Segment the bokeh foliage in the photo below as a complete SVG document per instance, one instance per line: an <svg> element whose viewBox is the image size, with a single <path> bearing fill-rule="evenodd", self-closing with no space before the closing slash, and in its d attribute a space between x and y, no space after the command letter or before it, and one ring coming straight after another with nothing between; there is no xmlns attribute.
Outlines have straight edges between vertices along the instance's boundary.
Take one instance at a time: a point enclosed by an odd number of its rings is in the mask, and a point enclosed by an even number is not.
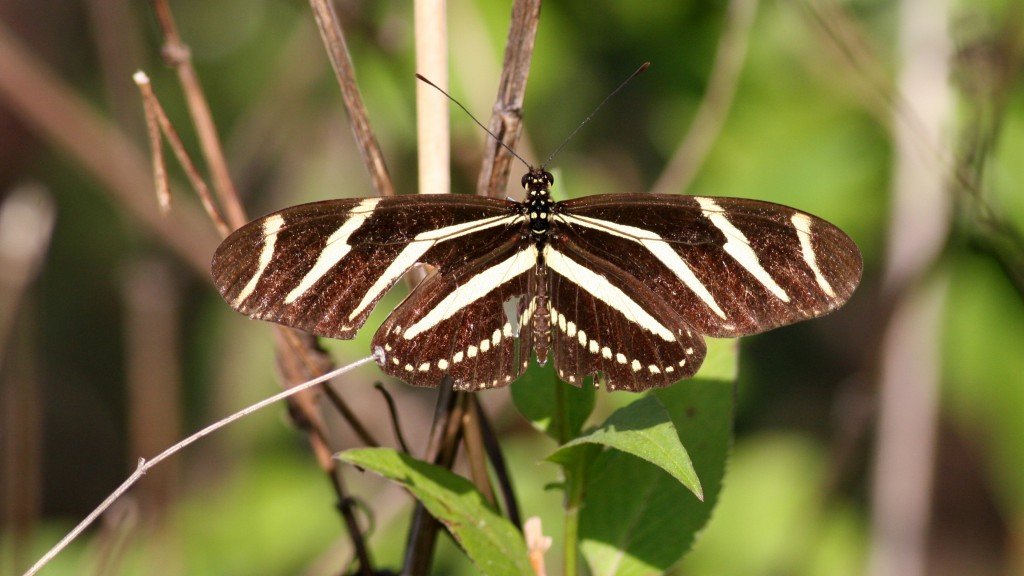
<svg viewBox="0 0 1024 576"><path fill-rule="evenodd" d="M836 223L854 238L866 257L865 281L849 306L829 318L749 339L741 345L735 441L712 519L677 571L686 574L858 574L864 567L869 525L870 433L841 463L836 453L847 419L871 393L881 270L885 257L892 164L891 128L866 100L857 72L843 66L801 1L762 2L749 39L749 54L723 131L687 193L758 198L799 207ZM32 546L37 555L120 481L139 455L126 453L122 272L135 258L171 259L180 298L185 431L274 391L271 330L228 311L203 278L180 266L71 159L12 119L1 103L0 195L27 178L47 185L59 205L58 227L42 274L22 317L44 398L43 523ZM566 1L545 4L526 101L527 159L544 158L620 80L644 60L654 66L603 110L558 157L558 189L575 195L644 190L652 184L684 135L703 96L725 16L724 0ZM183 36L189 44L252 215L304 201L370 192L347 127L337 90L305 2L282 0L174 1ZM1021 541L1024 525L1024 304L1002 267L977 241L965 208L936 271L950 279L943 331L941 434L936 478L936 537L986 554L975 573L1024 561L1006 542ZM178 551L167 566L188 574L292 574L327 565L332 544L344 537L328 487L294 430L273 412L257 415L181 457L186 469L160 532L101 530L80 541L48 569L47 574L76 574L103 564L121 534L137 534L116 547L119 574L152 573L161 549ZM414 64L411 3L346 2L342 9L361 87L399 191L415 192ZM69 83L112 118L141 118L142 110L110 110L84 3L49 0L11 13L10 24ZM491 109L510 7L507 2L450 1L452 92L483 117ZM561 493L543 487L557 481L557 466L543 460L555 446L513 408L507 391L489 392L525 515L540 515L556 543L548 567L558 566ZM1024 96L1019 79L1012 83L982 192L998 215L1024 228ZM370 544L381 566L397 567L405 535L407 501L396 491L378 491L379 480L355 474L352 488L372 494L378 522ZM142 41L136 65L145 69L192 151L198 150L172 72L158 61L158 32L142 4L128 33ZM895 74L896 2L858 0L845 3L888 74ZM468 119L453 113L453 187L460 192L472 192L484 137ZM569 429L598 424L632 396L600 391L588 399ZM955 8L972 31L998 30L1012 2ZM368 411L384 410L369 385L381 376L370 367L351 378L352 400ZM442 541L436 573L472 574L475 570L450 542ZM366 355L371 329L349 342L325 343L339 363ZM402 407L428 414L431 394L389 382ZM953 140L971 122L975 96L966 95L948 136ZM419 446L429 421L410 415L404 431ZM583 531L585 554L600 563L601 537ZM377 325L403 294L394 294L380 305L367 326ZM594 509L581 517L593 531L608 522ZM658 397L701 393L682 384ZM701 476L706 498L718 481ZM697 501L677 483L679 502ZM9 556L9 540L0 537L0 557Z"/></svg>

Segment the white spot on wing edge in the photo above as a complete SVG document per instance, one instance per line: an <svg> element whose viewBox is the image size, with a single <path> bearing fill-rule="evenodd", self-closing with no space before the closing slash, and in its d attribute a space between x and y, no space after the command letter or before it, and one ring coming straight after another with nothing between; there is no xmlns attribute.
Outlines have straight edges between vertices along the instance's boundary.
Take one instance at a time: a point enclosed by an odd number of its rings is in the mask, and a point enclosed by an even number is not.
<svg viewBox="0 0 1024 576"><path fill-rule="evenodd" d="M704 197L694 197L699 204L705 217L724 234L727 240L723 248L732 258L755 277L762 285L783 302L789 302L789 296L776 282L762 265L756 253L751 247L745 235L729 221L724 211L713 199Z"/></svg>
<svg viewBox="0 0 1024 576"><path fill-rule="evenodd" d="M791 222L796 230L800 242L803 259L814 274L817 282L822 291L831 298L836 298L835 291L822 273L818 265L812 243L811 230L813 221L810 216L800 213L794 213L791 218Z"/></svg>
<svg viewBox="0 0 1024 576"><path fill-rule="evenodd" d="M236 297L232 303L236 309L253 293L259 280L272 260L276 245L277 235L285 222L283 217L279 214L275 214L268 217L264 220L262 228L263 229L264 243L260 255L257 269L253 276Z"/></svg>

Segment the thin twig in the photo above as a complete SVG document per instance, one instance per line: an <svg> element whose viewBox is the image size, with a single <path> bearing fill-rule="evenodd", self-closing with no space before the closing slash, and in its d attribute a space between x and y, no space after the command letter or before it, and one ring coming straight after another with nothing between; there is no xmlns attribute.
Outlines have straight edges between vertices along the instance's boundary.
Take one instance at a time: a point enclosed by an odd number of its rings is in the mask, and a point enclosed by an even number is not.
<svg viewBox="0 0 1024 576"><path fill-rule="evenodd" d="M747 51L750 33L757 12L758 0L730 0L726 13L724 29L721 35L705 93L688 132L659 178L651 189L651 193L664 194L679 193L687 189L702 165L714 142L720 133L730 110Z"/></svg>
<svg viewBox="0 0 1024 576"><path fill-rule="evenodd" d="M341 90L343 98L357 143L377 196L393 196L395 192L383 155L370 124L369 118L356 81L354 68L341 25L333 6L330 0L310 0L310 4Z"/></svg>
<svg viewBox="0 0 1024 576"><path fill-rule="evenodd" d="M394 399L388 390L378 381L374 386L381 394L385 400L396 440L402 451L407 454L411 454L409 448L402 431L398 417L397 408Z"/></svg>
<svg viewBox="0 0 1024 576"><path fill-rule="evenodd" d="M140 71L136 73L133 78L142 93L147 132L151 153L155 192L160 209L165 215L170 211L172 199L170 192L165 159L163 151L163 142L158 114L153 104L154 100L148 77ZM146 90L142 88L143 80L146 87L151 89Z"/></svg>
<svg viewBox="0 0 1024 576"><path fill-rule="evenodd" d="M208 215L221 235L226 237L231 230L213 199L206 184L181 141L180 137L153 91L149 78L144 72L139 71L132 76L141 93L145 109L148 127L155 120L174 153ZM158 135L155 142L152 128L150 126L150 140L153 150L153 162L157 193L162 209L168 210L171 202L165 164L163 160L162 148Z"/></svg>
<svg viewBox="0 0 1024 576"><path fill-rule="evenodd" d="M510 28L505 50L502 72L497 97L487 129L510 148L515 148L522 129L522 113L526 87L540 15L541 0L517 0L513 5ZM492 197L504 197L509 174L514 157L501 145L488 139L477 184L477 194Z"/></svg>
<svg viewBox="0 0 1024 576"><path fill-rule="evenodd" d="M493 468L496 481L504 502L506 515L513 524L518 527L522 527L522 519L514 491L511 478L497 437L477 396L474 395L471 399L472 408L478 415L485 450Z"/></svg>
<svg viewBox="0 0 1024 576"><path fill-rule="evenodd" d="M152 0L153 8L164 37L163 55L166 62L176 70L183 89L202 150L211 174L215 191L226 213L227 220L236 229L248 221L231 178L218 133L211 112L192 62L189 48L181 39L167 0Z"/></svg>
<svg viewBox="0 0 1024 576"><path fill-rule="evenodd" d="M95 509L26 572L25 576L34 575L98 518L111 504L152 468L167 458L202 438L258 410L311 388L363 365L373 361L373 357L366 357L276 394L222 419L200 430L168 448L149 460L140 457L136 471L112 493Z"/></svg>
<svg viewBox="0 0 1024 576"><path fill-rule="evenodd" d="M475 398L470 394L465 399L466 407L462 417L463 439L466 449L466 457L469 464L471 480L484 497L486 501L493 506L495 502L494 492L491 486L487 466L486 455L479 416L480 412L474 408Z"/></svg>

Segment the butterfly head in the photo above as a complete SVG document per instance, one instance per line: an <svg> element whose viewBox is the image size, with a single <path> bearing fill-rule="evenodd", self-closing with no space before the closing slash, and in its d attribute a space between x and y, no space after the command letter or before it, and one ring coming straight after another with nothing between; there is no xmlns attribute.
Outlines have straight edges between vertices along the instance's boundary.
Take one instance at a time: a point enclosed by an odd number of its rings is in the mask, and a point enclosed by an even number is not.
<svg viewBox="0 0 1024 576"><path fill-rule="evenodd" d="M521 184L530 196L535 195L531 192L542 190L546 191L553 183L553 177L551 173L541 168L532 168L522 177Z"/></svg>

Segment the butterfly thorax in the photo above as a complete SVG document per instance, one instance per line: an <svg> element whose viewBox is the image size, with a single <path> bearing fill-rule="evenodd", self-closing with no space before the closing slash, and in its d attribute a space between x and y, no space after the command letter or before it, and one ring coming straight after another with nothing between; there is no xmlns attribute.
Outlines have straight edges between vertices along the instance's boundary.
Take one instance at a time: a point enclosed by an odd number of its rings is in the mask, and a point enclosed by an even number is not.
<svg viewBox="0 0 1024 576"><path fill-rule="evenodd" d="M553 182L553 178L550 173L541 169L532 169L522 177L522 184L526 192L526 198L523 204L523 209L529 220L529 228L534 237L538 242L542 242L550 228L550 216L554 202L550 199L549 189Z"/></svg>

